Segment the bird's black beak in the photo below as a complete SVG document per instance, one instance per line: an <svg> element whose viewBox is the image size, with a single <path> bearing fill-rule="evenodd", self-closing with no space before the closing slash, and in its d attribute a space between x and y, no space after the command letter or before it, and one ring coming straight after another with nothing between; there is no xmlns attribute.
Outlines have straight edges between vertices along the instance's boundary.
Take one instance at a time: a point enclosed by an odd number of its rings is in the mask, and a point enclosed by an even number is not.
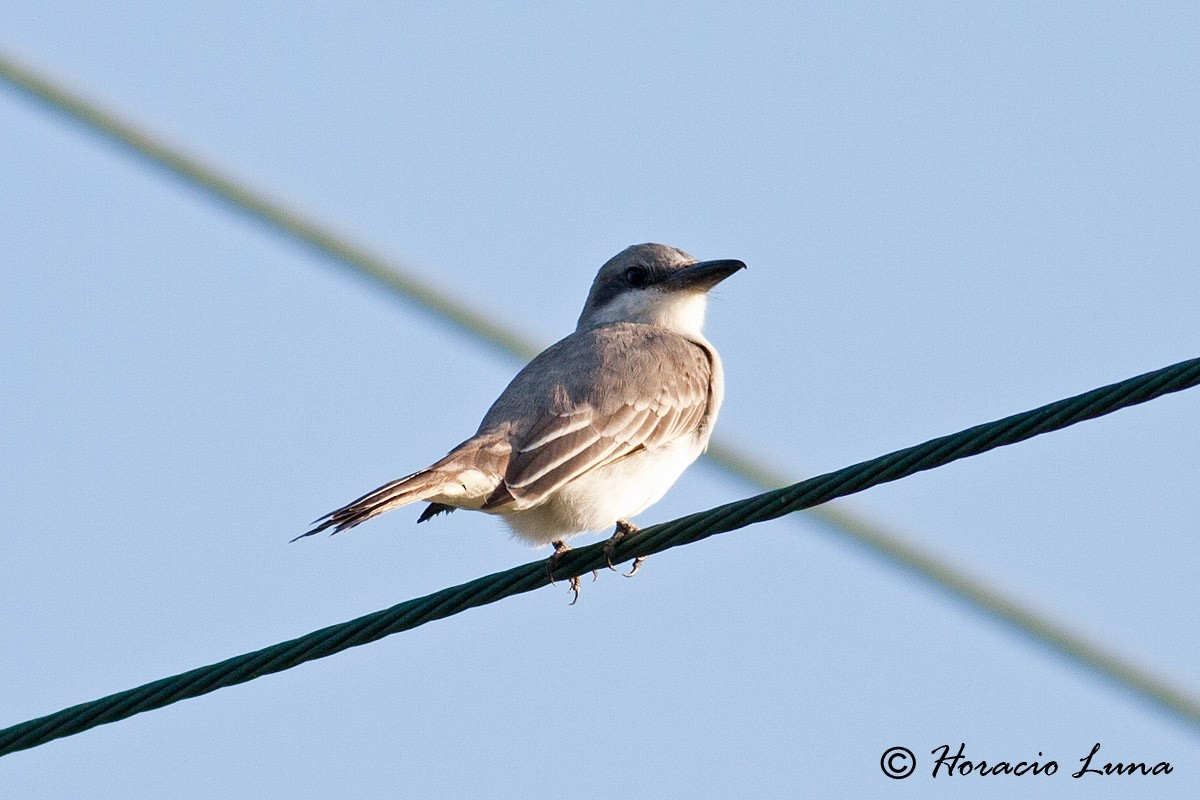
<svg viewBox="0 0 1200 800"><path fill-rule="evenodd" d="M672 272L662 283L663 287L670 290L683 290L699 292L705 292L736 272L747 267L744 262L734 259L725 259L698 262Z"/></svg>

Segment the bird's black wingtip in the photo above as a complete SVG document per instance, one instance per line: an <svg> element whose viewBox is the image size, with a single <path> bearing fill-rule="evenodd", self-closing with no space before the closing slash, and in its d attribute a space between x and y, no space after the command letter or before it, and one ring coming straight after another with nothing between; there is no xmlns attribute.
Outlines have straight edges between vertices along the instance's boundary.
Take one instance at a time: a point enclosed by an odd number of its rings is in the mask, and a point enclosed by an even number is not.
<svg viewBox="0 0 1200 800"><path fill-rule="evenodd" d="M455 507L440 503L430 503L422 512L418 518L417 522L422 523L432 518L441 513L451 514L455 509Z"/></svg>

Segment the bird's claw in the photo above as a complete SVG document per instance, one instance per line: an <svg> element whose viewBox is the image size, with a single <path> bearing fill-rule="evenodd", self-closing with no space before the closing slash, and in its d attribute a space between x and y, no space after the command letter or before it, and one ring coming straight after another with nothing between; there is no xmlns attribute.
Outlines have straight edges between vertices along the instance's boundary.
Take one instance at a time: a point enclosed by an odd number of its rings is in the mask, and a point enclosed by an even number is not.
<svg viewBox="0 0 1200 800"><path fill-rule="evenodd" d="M549 580L552 585L556 585L554 577L554 570L558 562L565 553L572 549L564 540L556 540L551 543L555 551L548 560L548 566ZM578 601L580 594L581 580L579 576L572 576L569 582L569 589L573 594L573 598L570 605L574 605ZM597 573L593 571L594 581Z"/></svg>
<svg viewBox="0 0 1200 800"><path fill-rule="evenodd" d="M617 521L614 533L605 543L604 549L607 565L610 570L617 571L617 568L613 565L612 557L616 547L620 542L628 536L638 532L639 528L627 520L622 519ZM637 561L635 561L634 573L639 565L638 561L645 560L639 556Z"/></svg>
<svg viewBox="0 0 1200 800"><path fill-rule="evenodd" d="M547 561L548 577L551 585L555 585L554 571L563 554L572 549L564 540L554 540L552 544L554 551Z"/></svg>
<svg viewBox="0 0 1200 800"><path fill-rule="evenodd" d="M619 520L616 525L616 529L613 535L606 541L604 550L608 567L614 571L618 571L612 560L616 547L625 537L635 533L639 530L636 526L626 520ZM564 554L572 549L565 541L560 539L552 541L554 551L547 561L548 576L551 585L556 585L554 574L555 569L559 561ZM573 595L570 605L575 605L580 596L581 580L580 576L572 576L569 582L569 589ZM634 560L630 572L624 573L624 577L633 577L639 570L646 557L638 555ZM593 581L598 580L598 571L592 570Z"/></svg>

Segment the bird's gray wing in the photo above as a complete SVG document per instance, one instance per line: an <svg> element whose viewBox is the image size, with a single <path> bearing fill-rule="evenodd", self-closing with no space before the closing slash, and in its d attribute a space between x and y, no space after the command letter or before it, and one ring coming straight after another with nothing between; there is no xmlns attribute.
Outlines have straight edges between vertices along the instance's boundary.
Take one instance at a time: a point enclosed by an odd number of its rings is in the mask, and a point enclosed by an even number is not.
<svg viewBox="0 0 1200 800"><path fill-rule="evenodd" d="M493 406L480 429L507 427L512 450L502 483L483 505L485 510L512 504L515 509L533 507L563 485L590 470L614 462L640 450L653 450L681 437L696 433L705 420L710 401L712 363L708 351L701 345L672 332L649 326L624 323L578 332L556 344L519 374Z"/></svg>

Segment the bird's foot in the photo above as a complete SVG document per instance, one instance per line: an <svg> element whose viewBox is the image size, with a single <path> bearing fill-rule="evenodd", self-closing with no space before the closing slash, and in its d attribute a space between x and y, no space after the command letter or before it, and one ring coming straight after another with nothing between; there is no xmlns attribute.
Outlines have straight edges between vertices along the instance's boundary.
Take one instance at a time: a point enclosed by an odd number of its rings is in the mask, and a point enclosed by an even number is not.
<svg viewBox="0 0 1200 800"><path fill-rule="evenodd" d="M617 571L612 561L613 554L617 545L628 536L638 532L639 528L627 520L622 519L617 521L614 533L606 542L604 550L608 566L611 570ZM624 576L631 577L636 574L645 560L644 556L638 555L633 562L631 571Z"/></svg>
<svg viewBox="0 0 1200 800"><path fill-rule="evenodd" d="M548 560L548 566L550 584L555 585L554 574L554 570L562 555L572 549L564 540L556 540L551 543L555 551ZM580 593L581 581L579 576L574 576L570 578L569 589L574 595L570 605L574 605L578 601Z"/></svg>

